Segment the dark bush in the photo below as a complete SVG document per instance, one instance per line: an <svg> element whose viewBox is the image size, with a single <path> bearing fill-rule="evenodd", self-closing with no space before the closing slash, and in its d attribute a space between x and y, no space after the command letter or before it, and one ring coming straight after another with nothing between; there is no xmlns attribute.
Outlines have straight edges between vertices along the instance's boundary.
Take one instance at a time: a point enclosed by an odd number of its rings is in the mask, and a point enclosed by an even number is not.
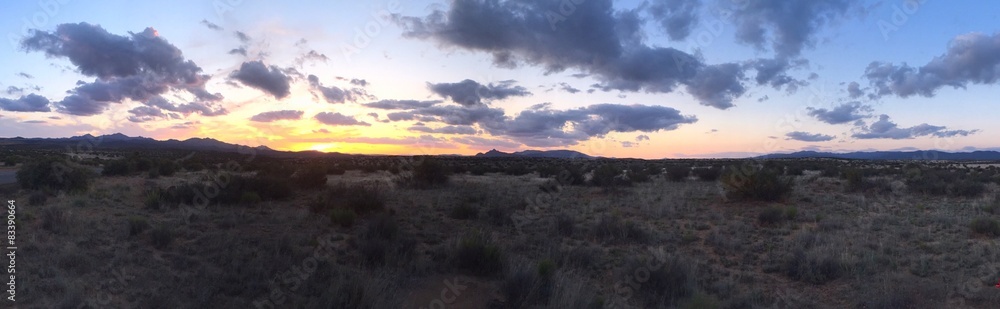
<svg viewBox="0 0 1000 309"><path fill-rule="evenodd" d="M41 206L47 201L48 195L41 191L35 191L30 194L29 197L28 201L30 205L35 206Z"/></svg>
<svg viewBox="0 0 1000 309"><path fill-rule="evenodd" d="M296 188L305 189L316 189L324 187L327 183L326 170L320 167L312 167L310 168L301 169L291 176L291 181Z"/></svg>
<svg viewBox="0 0 1000 309"><path fill-rule="evenodd" d="M765 225L774 225L783 222L785 218L783 210L779 207L771 206L761 211L758 216L758 222Z"/></svg>
<svg viewBox="0 0 1000 309"><path fill-rule="evenodd" d="M673 308L681 301L692 296L697 286L693 262L676 256L663 255L661 256L653 256L651 261L636 258L632 258L626 261L623 271L633 281L626 284L636 284L636 293L645 308ZM644 282L639 282L639 277L635 274L647 271L649 275Z"/></svg>
<svg viewBox="0 0 1000 309"><path fill-rule="evenodd" d="M631 181L623 174L623 170L614 164L605 164L598 167L593 171L593 175L590 181L592 185L602 187L618 187L631 185Z"/></svg>
<svg viewBox="0 0 1000 309"><path fill-rule="evenodd" d="M698 177L699 180L704 181L717 181L721 174L721 168L716 167L712 167L706 167L696 168L692 170L693 174Z"/></svg>
<svg viewBox="0 0 1000 309"><path fill-rule="evenodd" d="M532 308L537 305L547 304L551 296L553 288L552 271L554 271L554 264L549 261L542 261L536 268L530 267L523 267L510 271L505 277L501 285L501 290L506 301L505 305L510 308Z"/></svg>
<svg viewBox="0 0 1000 309"><path fill-rule="evenodd" d="M975 218L970 224L970 229L974 232L978 234L989 236L1000 236L1000 222L992 219L986 218Z"/></svg>
<svg viewBox="0 0 1000 309"><path fill-rule="evenodd" d="M949 187L949 196L956 197L960 197L973 198L981 196L985 191L985 185L981 182L970 180L964 179L953 183Z"/></svg>
<svg viewBox="0 0 1000 309"><path fill-rule="evenodd" d="M636 165L631 167L628 171L628 179L633 182L637 183L641 183L650 181L650 174L644 166Z"/></svg>
<svg viewBox="0 0 1000 309"><path fill-rule="evenodd" d="M161 225L151 231L150 236L151 242L154 247L158 249L163 249L167 247L172 243L173 239L173 232L167 225Z"/></svg>
<svg viewBox="0 0 1000 309"><path fill-rule="evenodd" d="M671 181L679 182L683 181L687 179L691 172L691 167L686 165L669 165L666 167L667 179Z"/></svg>
<svg viewBox="0 0 1000 309"><path fill-rule="evenodd" d="M816 284L822 284L836 279L841 277L845 270L844 264L838 257L836 252L818 251L807 251L803 248L797 248L786 258L784 266L785 274L789 277L796 280Z"/></svg>
<svg viewBox="0 0 1000 309"><path fill-rule="evenodd" d="M16 173L16 177L21 187L25 189L38 190L46 189L57 190L63 190L71 192L83 192L87 190L94 175L93 171L86 167L55 157L47 157L26 164Z"/></svg>
<svg viewBox="0 0 1000 309"><path fill-rule="evenodd" d="M351 227L356 219L357 215L354 211L350 209L345 209L338 208L331 210L330 215L331 223L344 227Z"/></svg>
<svg viewBox="0 0 1000 309"><path fill-rule="evenodd" d="M149 223L145 218L139 217L129 217L128 222L129 236L135 236L140 234L144 231L149 228Z"/></svg>
<svg viewBox="0 0 1000 309"><path fill-rule="evenodd" d="M575 230L575 221L572 215L566 212L562 212L554 218L556 230L559 235L567 237L572 236Z"/></svg>
<svg viewBox="0 0 1000 309"><path fill-rule="evenodd" d="M500 247L487 237L478 232L461 239L456 246L452 255L452 264L460 270L468 272L474 275L483 276L489 276L500 274L504 269L504 255Z"/></svg>
<svg viewBox="0 0 1000 309"><path fill-rule="evenodd" d="M479 213L479 209L475 205L468 203L462 203L452 208L452 209L449 215L451 218L463 220L476 219Z"/></svg>
<svg viewBox="0 0 1000 309"><path fill-rule="evenodd" d="M793 190L793 179L784 179L775 171L770 169L750 166L736 167L734 166L729 168L720 176L720 180L726 192L728 198L743 200L776 201L782 198Z"/></svg>
<svg viewBox="0 0 1000 309"><path fill-rule="evenodd" d="M429 188L446 184L449 180L451 172L447 167L435 158L429 156L420 158L413 171L411 185L416 188Z"/></svg>
<svg viewBox="0 0 1000 309"><path fill-rule="evenodd" d="M319 213L328 213L335 209L347 209L352 211L358 215L363 215L383 210L385 207L385 199L382 193L382 188L376 184L338 184L329 188L316 200L310 205L310 209L314 212Z"/></svg>
<svg viewBox="0 0 1000 309"><path fill-rule="evenodd" d="M623 220L617 217L611 216L602 216L593 230L597 237L619 243L647 243L651 239L650 235L635 222L630 220Z"/></svg>
<svg viewBox="0 0 1000 309"><path fill-rule="evenodd" d="M128 160L123 159L106 162L104 166L102 172L102 176L126 176L132 173L132 169Z"/></svg>

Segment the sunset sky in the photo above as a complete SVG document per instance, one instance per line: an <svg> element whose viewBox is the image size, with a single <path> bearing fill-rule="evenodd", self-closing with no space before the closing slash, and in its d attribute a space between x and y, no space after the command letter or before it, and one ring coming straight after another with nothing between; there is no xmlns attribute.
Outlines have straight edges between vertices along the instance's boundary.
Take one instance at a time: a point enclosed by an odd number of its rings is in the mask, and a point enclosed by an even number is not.
<svg viewBox="0 0 1000 309"><path fill-rule="evenodd" d="M117 133L161 139L203 137L252 146L265 145L278 150L309 150L369 154L473 154L490 150L571 149L598 156L646 158L725 157L805 150L832 151L937 149L951 152L1000 148L1000 1L707 0L613 1L592 0L322 1L280 2L247 0L149 2L44 0L7 2L0 13L0 137L61 137Z"/></svg>

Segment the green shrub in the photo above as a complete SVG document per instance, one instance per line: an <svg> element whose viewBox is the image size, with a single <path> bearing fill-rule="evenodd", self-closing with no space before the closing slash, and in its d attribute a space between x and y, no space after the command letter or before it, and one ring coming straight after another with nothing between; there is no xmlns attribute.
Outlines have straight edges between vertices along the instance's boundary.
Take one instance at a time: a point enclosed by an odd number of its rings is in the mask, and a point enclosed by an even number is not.
<svg viewBox="0 0 1000 309"><path fill-rule="evenodd" d="M33 190L49 189L54 190L63 190L71 192L83 192L88 189L94 174L91 170L86 167L55 157L47 157L26 164L20 168L16 174L18 182L22 188Z"/></svg>
<svg viewBox="0 0 1000 309"><path fill-rule="evenodd" d="M483 276L491 276L501 273L504 269L504 255L499 246L495 244L492 240L478 232L462 238L454 248L452 256L452 264L460 270L468 272L474 275Z"/></svg>
<svg viewBox="0 0 1000 309"><path fill-rule="evenodd" d="M145 195L144 202L144 207L155 210L159 210L162 203L161 194L159 190L152 190Z"/></svg>
<svg viewBox="0 0 1000 309"><path fill-rule="evenodd" d="M992 219L986 218L975 218L970 224L970 229L975 233L984 235L989 236L1000 236L1000 222Z"/></svg>
<svg viewBox="0 0 1000 309"><path fill-rule="evenodd" d="M723 174L720 179L728 198L743 200L776 201L782 198L792 191L793 185L793 180L789 178L783 178L775 171L770 169L750 166L745 166L741 167L730 167Z"/></svg>

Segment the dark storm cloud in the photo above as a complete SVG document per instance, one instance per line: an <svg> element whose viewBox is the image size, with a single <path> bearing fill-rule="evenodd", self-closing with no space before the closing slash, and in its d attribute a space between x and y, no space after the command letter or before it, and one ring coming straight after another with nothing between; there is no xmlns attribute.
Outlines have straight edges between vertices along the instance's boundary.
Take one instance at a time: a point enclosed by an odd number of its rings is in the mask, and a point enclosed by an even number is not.
<svg viewBox="0 0 1000 309"><path fill-rule="evenodd" d="M329 103L344 103L348 101L354 102L361 99L371 99L374 98L363 89L359 88L347 89L346 90L335 86L324 86L320 81L318 77L314 75L309 75L307 78L311 86L315 91L319 91L324 99Z"/></svg>
<svg viewBox="0 0 1000 309"><path fill-rule="evenodd" d="M151 27L141 32L122 36L109 33L99 26L83 23L58 25L55 32L35 30L21 42L24 50L44 52L49 57L66 58L84 75L98 78L92 83L79 82L77 88L68 91L70 95L53 105L61 112L76 115L95 115L104 111L110 103L120 103L124 100L142 101L171 90L186 90L202 101L217 101L222 99L221 95L210 93L203 88L210 76L201 74L202 69L193 62L184 58L180 50L165 40Z"/></svg>
<svg viewBox="0 0 1000 309"><path fill-rule="evenodd" d="M51 110L49 106L50 102L47 98L33 94L29 94L16 99L0 98L0 110L14 112L50 112Z"/></svg>
<svg viewBox="0 0 1000 309"><path fill-rule="evenodd" d="M446 126L438 128L433 128L422 125L415 125L408 128L408 130L413 131L429 133L445 134L464 135L473 135L479 132L474 128L469 126Z"/></svg>
<svg viewBox="0 0 1000 309"><path fill-rule="evenodd" d="M879 120L867 126L858 127L860 132L852 135L853 137L861 139L910 139L923 136L945 137L966 136L977 133L980 130L948 130L943 126L935 126L924 123L916 126L905 128L901 128L895 123L891 121L888 115L883 114L879 116Z"/></svg>
<svg viewBox="0 0 1000 309"><path fill-rule="evenodd" d="M273 96L277 99L281 99L287 97L290 93L289 77L285 75L281 69L273 65L269 67L260 61L251 61L249 62L244 62L239 69L231 73L230 77L241 82L245 85L265 92Z"/></svg>
<svg viewBox="0 0 1000 309"><path fill-rule="evenodd" d="M296 120L300 119L304 113L303 111L291 110L282 110L280 111L275 111L265 112L252 116L249 120L256 122L271 122L281 120Z"/></svg>
<svg viewBox="0 0 1000 309"><path fill-rule="evenodd" d="M457 83L428 83L428 88L433 92L443 97L451 99L454 102L466 106L478 105L490 100L501 100L515 96L527 96L532 94L526 88L514 85L516 81L503 81L496 84L491 83L486 86L472 80L467 79Z"/></svg>
<svg viewBox="0 0 1000 309"><path fill-rule="evenodd" d="M654 0L649 7L649 13L659 25L669 36L671 40L677 41L686 39L691 33L693 29L698 23L698 10L701 4L701 1L679 0Z"/></svg>
<svg viewBox="0 0 1000 309"><path fill-rule="evenodd" d="M806 133L808 132L794 131L796 132L791 132L785 135L788 139L793 140L807 142L822 142L829 141L835 139L835 137L830 135L816 134Z"/></svg>
<svg viewBox="0 0 1000 309"><path fill-rule="evenodd" d="M355 118L338 113L323 112L314 116L315 119L320 122L327 125L338 126L370 126L370 124L365 122L356 120Z"/></svg>
<svg viewBox="0 0 1000 309"><path fill-rule="evenodd" d="M224 29L218 25L208 21L205 19L203 19L200 23L208 28L212 30L220 31Z"/></svg>
<svg viewBox="0 0 1000 309"><path fill-rule="evenodd" d="M915 95L927 97L933 97L938 89L948 86L955 88L964 88L969 84L996 85L1000 76L1000 33L989 35L978 33L971 33L956 37L950 43L946 52L921 67L912 67L904 63L899 65L881 62L873 62L867 67L865 75L873 89L875 97L894 95L904 98Z"/></svg>
<svg viewBox="0 0 1000 309"><path fill-rule="evenodd" d="M864 105L859 102L849 102L840 105L832 109L820 108L819 109L810 107L806 109L809 109L808 115L812 116L823 122L830 124L841 124L860 120L869 117L872 110L870 106Z"/></svg>
<svg viewBox="0 0 1000 309"><path fill-rule="evenodd" d="M825 25L836 21L845 16L857 3L851 0L822 0L800 1L767 0L757 1L740 1L740 7L732 11L731 18L736 25L736 37L739 42L750 45L762 50L767 49L766 44L770 43L770 50L774 52L778 58L796 57L800 55L803 49L814 46L817 40L816 35Z"/></svg>
<svg viewBox="0 0 1000 309"><path fill-rule="evenodd" d="M367 107L388 110L406 110L430 107L434 105L444 102L440 100L425 101L411 100L381 100L381 101L363 104Z"/></svg>
<svg viewBox="0 0 1000 309"><path fill-rule="evenodd" d="M685 85L702 104L724 109L732 106L732 100L744 93L741 68L735 64L708 65L691 55L672 48L652 47L642 43L641 23L634 11L614 12L611 0L588 0L577 5L574 13L557 20L550 20L550 12L559 12L562 1L503 1L459 0L453 2L448 12L436 11L423 18L401 17L396 19L405 29L404 35L411 38L431 39L446 45L493 54L496 66L507 67L519 63L542 66L549 74L575 68L602 81L601 89L608 90L661 92L666 93L674 91L678 85Z"/></svg>
<svg viewBox="0 0 1000 309"><path fill-rule="evenodd" d="M794 92L800 87L808 85L806 81L795 79L786 73L791 69L804 66L809 62L802 60L792 60L788 58L776 58L774 59L758 59L747 62L747 66L754 69L757 73L754 79L758 85L769 85L775 89L779 89L784 86L788 92Z"/></svg>
<svg viewBox="0 0 1000 309"><path fill-rule="evenodd" d="M499 122L503 122L504 112L502 109L489 107L485 105L477 105L468 107L449 105L442 105L415 109L410 111L390 113L386 116L392 121L411 120L415 120L427 122L439 122L451 125L471 125L476 123L490 125L494 125Z"/></svg>

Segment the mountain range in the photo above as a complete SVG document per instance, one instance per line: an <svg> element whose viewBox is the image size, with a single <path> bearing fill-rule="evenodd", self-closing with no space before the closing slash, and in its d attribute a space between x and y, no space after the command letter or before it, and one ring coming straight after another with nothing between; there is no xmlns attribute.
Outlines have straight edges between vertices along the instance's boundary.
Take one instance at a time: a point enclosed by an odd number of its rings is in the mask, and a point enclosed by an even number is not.
<svg viewBox="0 0 1000 309"><path fill-rule="evenodd" d="M0 148L11 147L68 148L75 149L81 147L116 149L163 149L197 151L246 152L248 147L224 142L210 138L192 138L184 140L157 140L145 137L132 137L119 133L99 136L86 135L63 138L0 138ZM763 155L754 158L761 159L829 158L839 159L880 160L1000 160L1000 151L949 152L930 150L926 151L885 151L840 153L805 151ZM477 153L474 157L494 158L513 157L536 158L581 158L592 159L596 157L572 150L528 150L509 153L493 149L484 153ZM342 153L326 153L314 151L304 151L296 152L275 150L265 146L252 147L260 155L280 157L350 156Z"/></svg>

